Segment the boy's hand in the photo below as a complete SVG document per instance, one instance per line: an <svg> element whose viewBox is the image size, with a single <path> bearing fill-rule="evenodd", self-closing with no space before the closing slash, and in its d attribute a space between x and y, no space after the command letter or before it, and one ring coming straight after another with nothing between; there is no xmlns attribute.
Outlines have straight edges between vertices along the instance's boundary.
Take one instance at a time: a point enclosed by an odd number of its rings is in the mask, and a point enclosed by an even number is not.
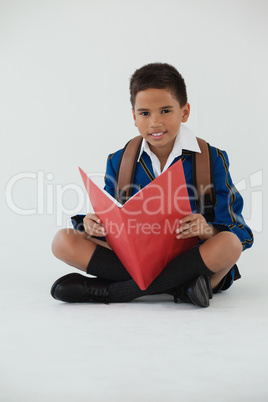
<svg viewBox="0 0 268 402"><path fill-rule="evenodd" d="M179 239L184 239L192 237L198 237L199 239L204 241L216 235L219 231L215 228L207 223L206 219L200 214L191 214L179 220L179 228L175 230L178 234L176 237Z"/></svg>
<svg viewBox="0 0 268 402"><path fill-rule="evenodd" d="M88 213L83 220L83 222L86 233L92 236L102 237L107 235L107 234L104 228L101 223L101 221L98 217L98 216L93 213Z"/></svg>

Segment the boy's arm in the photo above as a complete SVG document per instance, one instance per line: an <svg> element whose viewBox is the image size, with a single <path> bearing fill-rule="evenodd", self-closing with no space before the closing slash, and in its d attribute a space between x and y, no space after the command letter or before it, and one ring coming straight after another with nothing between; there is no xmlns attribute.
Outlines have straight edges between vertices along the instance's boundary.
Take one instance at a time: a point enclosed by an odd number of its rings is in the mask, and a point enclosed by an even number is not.
<svg viewBox="0 0 268 402"><path fill-rule="evenodd" d="M114 154L110 154L107 159L106 171L105 176L105 185L104 190L106 190L111 196L115 198L116 175L116 172L117 166L114 165L114 159L118 160L117 159L115 154L115 158L113 158Z"/></svg>
<svg viewBox="0 0 268 402"><path fill-rule="evenodd" d="M204 241L214 236L221 231L229 231L235 234L239 239L242 245L243 250L252 246L253 240L253 235L251 230L246 224L242 215L243 201L242 197L235 187L232 181L229 170L229 161L226 152L217 149L212 147L215 189L216 196L215 211L215 220L212 222L207 222L203 215L199 213L194 213L187 216L179 221L179 226L175 232L178 233L177 238L188 238L196 235L200 240Z"/></svg>
<svg viewBox="0 0 268 402"><path fill-rule="evenodd" d="M216 197L215 214L215 220L212 222L207 222L220 231L226 230L232 232L237 235L240 240L243 247L243 250L252 246L253 242L253 235L251 229L246 224L242 215L243 203L243 199L242 197L233 184L229 170L229 160L226 152L213 147L212 148L214 166L214 176Z"/></svg>

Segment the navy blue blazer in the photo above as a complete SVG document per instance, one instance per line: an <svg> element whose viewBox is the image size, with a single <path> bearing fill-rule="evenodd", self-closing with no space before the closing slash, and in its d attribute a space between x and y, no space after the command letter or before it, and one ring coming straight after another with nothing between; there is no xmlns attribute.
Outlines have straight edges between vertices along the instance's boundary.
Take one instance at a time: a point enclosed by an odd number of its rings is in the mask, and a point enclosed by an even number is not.
<svg viewBox="0 0 268 402"><path fill-rule="evenodd" d="M253 242L253 235L251 230L246 224L242 215L243 204L243 200L240 194L235 187L232 181L229 170L229 160L226 152L214 147L211 147L213 162L213 166L215 185L216 202L215 205L215 216L213 221L209 223L215 226L220 230L224 230L232 232L237 235L240 240L244 250L252 246ZM144 151L137 166L134 182L133 194L134 194L155 179L152 166L151 159ZM123 149L120 150L108 156L105 180L105 190L115 198L116 176L117 169ZM174 159L172 164L181 159L183 165L185 177L193 213L198 213L197 204L191 189L193 185L192 172L192 152L183 150L182 155ZM235 264L223 279L215 292L228 289L233 283L233 281L241 277L238 269ZM75 229L84 231L83 221L84 215L78 215L72 218L72 222Z"/></svg>
<svg viewBox="0 0 268 402"><path fill-rule="evenodd" d="M211 147L212 154L215 185L216 200L215 209L215 217L214 221L209 223L214 225L220 230L227 230L232 232L237 235L241 242L244 250L252 246L253 242L253 235L251 230L246 224L242 215L243 203L242 197L235 187L232 181L229 170L229 160L226 152L214 147ZM147 153L143 152L137 166L134 182L133 194L134 194L155 179L151 160ZM123 149L121 149L116 152L108 156L105 180L105 190L115 198L115 183L117 169ZM186 182L187 183L191 206L193 213L198 213L197 205L192 193L191 188L193 186L192 173L192 152L183 150L182 155L174 159L172 164L181 159L183 165Z"/></svg>

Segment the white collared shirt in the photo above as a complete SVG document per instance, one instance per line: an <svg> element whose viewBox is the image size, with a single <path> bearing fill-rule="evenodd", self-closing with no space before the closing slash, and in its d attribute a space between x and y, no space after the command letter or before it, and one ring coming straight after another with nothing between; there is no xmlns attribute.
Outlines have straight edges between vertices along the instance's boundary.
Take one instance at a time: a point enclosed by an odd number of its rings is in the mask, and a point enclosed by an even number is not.
<svg viewBox="0 0 268 402"><path fill-rule="evenodd" d="M182 155L182 149L201 153L197 140L192 131L187 127L181 124L179 132L175 140L173 148L162 171L161 170L161 166L160 162L158 158L151 150L147 141L143 139L139 156L138 163L143 152L147 153L151 160L154 173L155 177L157 177L162 173L170 166L174 159Z"/></svg>

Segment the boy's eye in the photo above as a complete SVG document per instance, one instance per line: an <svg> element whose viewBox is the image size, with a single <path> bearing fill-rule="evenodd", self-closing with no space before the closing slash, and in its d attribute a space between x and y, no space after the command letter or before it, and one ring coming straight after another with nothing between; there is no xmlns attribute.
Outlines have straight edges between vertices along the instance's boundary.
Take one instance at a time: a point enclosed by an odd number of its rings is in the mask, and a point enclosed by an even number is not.
<svg viewBox="0 0 268 402"><path fill-rule="evenodd" d="M168 109L164 109L160 112L163 114L169 113L171 111ZM141 112L140 114L143 116L148 116L149 114L149 112Z"/></svg>

